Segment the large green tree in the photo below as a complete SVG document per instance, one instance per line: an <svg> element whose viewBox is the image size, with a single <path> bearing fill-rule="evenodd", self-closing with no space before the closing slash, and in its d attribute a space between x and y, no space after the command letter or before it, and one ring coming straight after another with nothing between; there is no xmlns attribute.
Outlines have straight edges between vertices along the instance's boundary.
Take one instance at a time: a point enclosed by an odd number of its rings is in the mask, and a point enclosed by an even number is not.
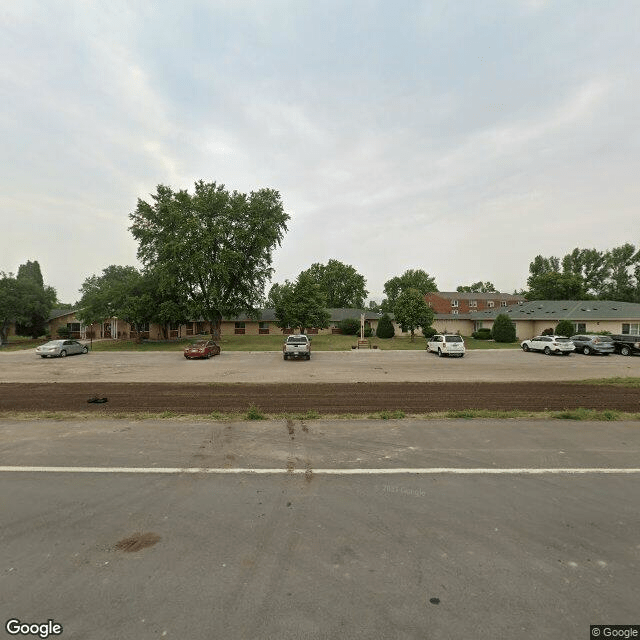
<svg viewBox="0 0 640 640"><path fill-rule="evenodd" d="M111 265L103 270L102 274L98 276L94 275L86 279L81 288L82 297L79 303L78 318L86 324L101 322L110 317L119 317L136 328L143 324L153 322L162 326L166 338L168 324L186 322L189 318L188 307L175 292L162 288L161 281L152 271L142 272L131 266Z"/></svg>
<svg viewBox="0 0 640 640"><path fill-rule="evenodd" d="M384 291L387 297L383 301L381 305L382 310L386 312L394 312L395 305L401 293L409 290L414 289L424 296L425 294L438 291L434 278L421 269L414 270L410 268L401 275L390 279L384 285Z"/></svg>
<svg viewBox="0 0 640 640"><path fill-rule="evenodd" d="M29 261L19 266L16 279L21 292L22 304L22 311L21 318L16 321L16 332L20 335L36 338L44 334L46 330L46 324L51 310L57 298L55 288L45 285L38 261Z"/></svg>
<svg viewBox="0 0 640 640"><path fill-rule="evenodd" d="M353 266L345 264L335 259L330 259L327 264L315 263L306 271L321 288L325 296L327 308L355 308L360 309L364 307L364 302L368 293L365 287L367 281Z"/></svg>
<svg viewBox="0 0 640 640"><path fill-rule="evenodd" d="M427 305L422 292L417 289L408 289L400 293L396 300L394 308L394 315L397 322L401 327L402 331L409 331L411 335L411 341L414 341L414 334L416 329L420 327L425 328L429 327L433 322L435 316L433 310Z"/></svg>
<svg viewBox="0 0 640 640"><path fill-rule="evenodd" d="M214 337L219 337L222 318L235 316L242 312L256 318L262 305L265 285L272 274L272 251L282 242L289 217L284 211L279 193L272 189L262 189L246 194L228 190L222 185L197 181L192 194L185 190L175 191L166 185L159 185L150 202L138 200L136 211L129 216L132 222L130 230L139 243L138 256L147 269L153 270L163 286L176 292L188 301L194 317L201 316L212 324Z"/></svg>
<svg viewBox="0 0 640 640"><path fill-rule="evenodd" d="M45 333L45 323L56 297L54 288L44 286L23 271L19 277L9 273L0 272L0 344L7 342L10 325L15 322L17 332L22 335L27 335L35 338Z"/></svg>
<svg viewBox="0 0 640 640"><path fill-rule="evenodd" d="M330 316L326 309L326 300L321 287L308 272L301 272L294 284L286 280L280 287L280 294L275 307L275 314L278 326L285 328L289 327L299 329L302 333L309 328L327 328Z"/></svg>
<svg viewBox="0 0 640 640"><path fill-rule="evenodd" d="M492 329L492 336L495 342L506 343L516 342L516 328L514 323L507 314L499 314L494 321Z"/></svg>

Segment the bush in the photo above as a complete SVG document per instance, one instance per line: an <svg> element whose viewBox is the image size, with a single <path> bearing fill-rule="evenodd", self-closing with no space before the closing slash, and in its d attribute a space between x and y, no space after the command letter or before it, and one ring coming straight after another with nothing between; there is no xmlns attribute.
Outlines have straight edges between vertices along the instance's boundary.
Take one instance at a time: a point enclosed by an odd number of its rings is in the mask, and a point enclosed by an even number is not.
<svg viewBox="0 0 640 640"><path fill-rule="evenodd" d="M574 325L572 322L562 319L557 325L555 331L556 335L562 335L560 336L570 337L575 334L575 330Z"/></svg>
<svg viewBox="0 0 640 640"><path fill-rule="evenodd" d="M395 334L395 330L392 322L388 314L385 313L380 319L377 326L376 333L376 337L383 339L393 338Z"/></svg>
<svg viewBox="0 0 640 640"><path fill-rule="evenodd" d="M491 329L487 328L481 328L471 334L471 337L478 340L487 340L491 339Z"/></svg>
<svg viewBox="0 0 640 640"><path fill-rule="evenodd" d="M544 330L543 330L540 335L552 335L554 334L554 330L552 328L548 328Z"/></svg>
<svg viewBox="0 0 640 640"><path fill-rule="evenodd" d="M344 335L358 335L360 331L360 321L354 318L348 318L339 322L338 326Z"/></svg>
<svg viewBox="0 0 640 640"><path fill-rule="evenodd" d="M369 338L373 336L373 331L371 327L367 325L364 329L364 336L365 338Z"/></svg>
<svg viewBox="0 0 640 640"><path fill-rule="evenodd" d="M507 314L499 314L494 321L492 332L493 339L497 342L504 343L516 342L516 332L515 325Z"/></svg>
<svg viewBox="0 0 640 640"><path fill-rule="evenodd" d="M66 326L61 326L57 329L57 333L60 338L68 338L70 335L70 329Z"/></svg>
<svg viewBox="0 0 640 640"><path fill-rule="evenodd" d="M431 326L424 328L422 328L422 333L425 338L428 339L432 337L438 333L438 331Z"/></svg>

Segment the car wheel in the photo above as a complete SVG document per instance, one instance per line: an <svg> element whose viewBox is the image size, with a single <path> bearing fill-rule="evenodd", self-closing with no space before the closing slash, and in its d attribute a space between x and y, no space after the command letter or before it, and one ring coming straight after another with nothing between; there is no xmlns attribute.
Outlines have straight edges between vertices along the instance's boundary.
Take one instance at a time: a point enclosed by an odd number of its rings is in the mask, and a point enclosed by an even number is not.
<svg viewBox="0 0 640 640"><path fill-rule="evenodd" d="M283 359L286 361L288 359L286 354L283 354Z"/></svg>
<svg viewBox="0 0 640 640"><path fill-rule="evenodd" d="M531 350L527 344L523 344L522 347L523 351L528 352Z"/></svg>
<svg viewBox="0 0 640 640"><path fill-rule="evenodd" d="M590 348L585 346L583 349L583 354L585 355L589 355L591 354L591 350Z"/></svg>
<svg viewBox="0 0 640 640"><path fill-rule="evenodd" d="M440 348L439 347L437 352L438 356L439 357L443 357L443 354Z"/></svg>
<svg viewBox="0 0 640 640"><path fill-rule="evenodd" d="M39 357L43 358L47 358L47 356L46 355L42 355Z"/></svg>
<svg viewBox="0 0 640 640"><path fill-rule="evenodd" d="M82 350L83 355L88 353L88 347L84 346Z"/></svg>
<svg viewBox="0 0 640 640"><path fill-rule="evenodd" d="M627 346L623 346L620 351L620 353L624 356L629 356L631 353L631 349Z"/></svg>
<svg viewBox="0 0 640 640"><path fill-rule="evenodd" d="M551 355L551 351L549 347L545 347L544 350L544 354L547 355Z"/></svg>
<svg viewBox="0 0 640 640"><path fill-rule="evenodd" d="M66 357L67 353L65 350L62 350L59 355L59 357Z"/></svg>
<svg viewBox="0 0 640 640"><path fill-rule="evenodd" d="M311 356L309 353L306 357L307 360L310 360Z"/></svg>
<svg viewBox="0 0 640 640"><path fill-rule="evenodd" d="M464 357L464 354L459 354L459 357L462 358Z"/></svg>
<svg viewBox="0 0 640 640"><path fill-rule="evenodd" d="M566 351L564 352L563 353L564 356L569 356L570 354L570 352L568 351Z"/></svg>

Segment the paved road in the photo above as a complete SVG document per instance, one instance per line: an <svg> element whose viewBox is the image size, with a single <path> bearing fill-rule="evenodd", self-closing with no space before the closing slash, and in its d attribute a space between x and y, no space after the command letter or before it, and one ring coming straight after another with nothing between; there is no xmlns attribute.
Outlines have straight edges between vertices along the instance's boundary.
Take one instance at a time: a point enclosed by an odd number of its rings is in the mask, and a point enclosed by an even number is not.
<svg viewBox="0 0 640 640"><path fill-rule="evenodd" d="M3 616L38 622L53 618L64 626L63 638L444 638L588 638L589 623L638 623L637 582L640 566L640 474L557 473L575 468L628 469L639 467L640 431L636 423L351 421L233 423L104 421L94 422L14 422L0 421L0 466L100 467L92 472L1 471L0 598ZM513 470L503 475L436 473L328 475L318 471L409 468ZM181 473L184 468L269 470L269 475ZM118 549L118 543L145 532L148 547L129 553ZM105 473L115 466L142 469L172 468L176 473ZM546 469L539 475L527 475L518 469Z"/></svg>
<svg viewBox="0 0 640 640"><path fill-rule="evenodd" d="M535 353L526 354L519 350L478 350L468 352L464 358L440 358L425 351L390 351L369 350L344 352L315 352L310 361L284 361L278 352L225 352L211 360L186 361L179 352L99 352L59 359L41 359L32 351L0 353L0 382L228 382L232 383L295 382L368 382L493 381L497 382L567 380L619 376L640 376L640 357L571 355L567 357L551 356Z"/></svg>

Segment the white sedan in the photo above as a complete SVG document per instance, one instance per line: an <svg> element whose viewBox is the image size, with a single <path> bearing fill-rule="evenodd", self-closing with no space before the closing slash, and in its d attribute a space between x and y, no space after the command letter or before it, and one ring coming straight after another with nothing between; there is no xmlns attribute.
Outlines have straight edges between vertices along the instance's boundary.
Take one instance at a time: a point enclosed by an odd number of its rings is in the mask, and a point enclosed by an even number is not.
<svg viewBox="0 0 640 640"><path fill-rule="evenodd" d="M524 352L535 351L541 351L547 355L558 354L560 353L567 356L574 351L575 345L570 339L564 336L551 335L537 336L529 340L525 340L520 344Z"/></svg>

